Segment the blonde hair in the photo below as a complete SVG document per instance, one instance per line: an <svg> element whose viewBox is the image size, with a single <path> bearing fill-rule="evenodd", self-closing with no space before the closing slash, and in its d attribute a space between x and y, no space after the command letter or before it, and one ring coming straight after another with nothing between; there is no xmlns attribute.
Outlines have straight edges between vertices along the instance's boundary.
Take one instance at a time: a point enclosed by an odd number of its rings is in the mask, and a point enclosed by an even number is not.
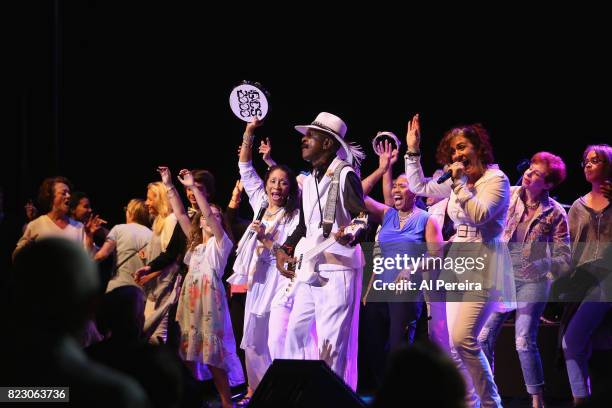
<svg viewBox="0 0 612 408"><path fill-rule="evenodd" d="M167 195L167 190L162 182L152 182L154 183L149 183L147 188L153 192L157 196L157 200L155 201L153 206L158 214L153 223L153 230L156 235L160 235L162 231L164 226L165 218L172 213L172 209Z"/></svg>
<svg viewBox="0 0 612 408"><path fill-rule="evenodd" d="M137 199L131 199L127 205L126 210L133 222L143 225L150 228L150 221L149 214L146 208L144 200L135 198Z"/></svg>

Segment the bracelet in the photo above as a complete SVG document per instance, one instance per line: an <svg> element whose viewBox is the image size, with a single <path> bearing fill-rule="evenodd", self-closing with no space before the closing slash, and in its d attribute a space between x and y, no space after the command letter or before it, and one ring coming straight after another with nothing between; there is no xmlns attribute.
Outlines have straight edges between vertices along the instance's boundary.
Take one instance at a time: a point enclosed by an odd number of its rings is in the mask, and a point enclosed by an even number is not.
<svg viewBox="0 0 612 408"><path fill-rule="evenodd" d="M167 189L167 194L168 198L171 198L176 197L177 193L178 193L176 189L177 188L172 187Z"/></svg>
<svg viewBox="0 0 612 408"><path fill-rule="evenodd" d="M421 155L420 151L413 152L409 151L407 151L405 155L405 157L419 157Z"/></svg>
<svg viewBox="0 0 612 408"><path fill-rule="evenodd" d="M281 245L276 242L275 241L272 245L272 247L271 252L275 257L279 249L281 249Z"/></svg>
<svg viewBox="0 0 612 408"><path fill-rule="evenodd" d="M252 145L253 141L255 137L255 135L249 135L245 133L244 135L243 133L243 144L250 145Z"/></svg>

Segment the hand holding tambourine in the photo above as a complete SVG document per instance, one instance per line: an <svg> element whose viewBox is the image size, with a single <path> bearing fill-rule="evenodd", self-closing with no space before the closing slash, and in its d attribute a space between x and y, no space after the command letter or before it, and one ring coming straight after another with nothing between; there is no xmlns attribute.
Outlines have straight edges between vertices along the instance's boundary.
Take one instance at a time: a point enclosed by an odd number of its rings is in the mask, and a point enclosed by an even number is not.
<svg viewBox="0 0 612 408"><path fill-rule="evenodd" d="M373 139L372 143L375 153L379 156L384 153L383 142L387 142L391 148L391 151L395 150L399 151L401 143L397 136L393 132L387 131L379 131Z"/></svg>
<svg viewBox="0 0 612 408"><path fill-rule="evenodd" d="M251 122L254 117L261 121L265 118L268 112L268 102L269 94L258 82L252 82L244 81L232 89L229 100L232 111L236 117L246 122Z"/></svg>

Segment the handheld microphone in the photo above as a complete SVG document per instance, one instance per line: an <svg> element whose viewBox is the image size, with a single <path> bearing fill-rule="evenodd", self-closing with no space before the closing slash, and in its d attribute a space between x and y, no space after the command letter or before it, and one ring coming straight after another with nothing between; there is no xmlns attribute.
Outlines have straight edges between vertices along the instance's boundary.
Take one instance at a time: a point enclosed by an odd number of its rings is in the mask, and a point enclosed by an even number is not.
<svg viewBox="0 0 612 408"><path fill-rule="evenodd" d="M260 209L255 220L257 221L261 221L269 205L268 201L263 201L261 205ZM250 230L248 234L248 238L251 238L252 236L255 232L254 230Z"/></svg>
<svg viewBox="0 0 612 408"><path fill-rule="evenodd" d="M524 159L520 161L516 167L517 170L520 175L520 176L516 184L516 186L520 186L522 183L523 175L526 170L530 167L531 163L532 162L528 159Z"/></svg>
<svg viewBox="0 0 612 408"><path fill-rule="evenodd" d="M452 171L449 169L441 176L437 179L437 183L440 184L441 184L447 180L452 176ZM464 167L465 166L470 162L467 160L463 160Z"/></svg>
<svg viewBox="0 0 612 408"><path fill-rule="evenodd" d="M528 159L522 159L517 165L516 167L517 171L521 174L525 172L526 169L530 167L531 163L532 162Z"/></svg>

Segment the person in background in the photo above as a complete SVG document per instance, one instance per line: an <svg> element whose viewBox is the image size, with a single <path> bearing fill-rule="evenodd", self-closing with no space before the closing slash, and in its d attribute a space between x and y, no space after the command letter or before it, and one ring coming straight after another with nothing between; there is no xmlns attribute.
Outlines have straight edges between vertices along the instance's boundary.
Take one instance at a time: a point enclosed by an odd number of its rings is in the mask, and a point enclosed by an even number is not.
<svg viewBox="0 0 612 408"><path fill-rule="evenodd" d="M591 342L593 335L612 308L612 286L610 282L612 259L610 244L612 240L612 210L609 199L605 194L605 184L612 179L612 147L606 144L588 146L584 151L582 164L586 181L591 184L591 191L574 202L569 210L568 218L572 248L572 283L575 288L581 288L581 292L574 295L575 304L567 304L562 323L562 345L570 384L575 404L580 404L586 401L590 394L588 367L588 362L591 352Z"/></svg>
<svg viewBox="0 0 612 408"><path fill-rule="evenodd" d="M3 333L0 337L0 356L2 363L0 374L0 384L17 384L25 386L69 387L69 401L72 406L85 407L123 407L127 408L150 407L150 402L141 386L129 376L96 363L87 358L76 339L84 329L97 303L100 281L94 262L79 241L57 236L36 239L36 241L23 247L16 255L11 276L10 305ZM67 214L67 194L59 194L67 185L63 182L56 188L58 201Z"/></svg>
<svg viewBox="0 0 612 408"><path fill-rule="evenodd" d="M78 242L93 255L97 249L94 244L94 235L101 227L106 222L98 217L92 217L84 224L71 218L69 205L72 185L67 178L59 176L45 179L39 188L38 202L43 215L29 222L13 253L13 258L27 245L38 239L46 237L61 237Z"/></svg>
<svg viewBox="0 0 612 408"><path fill-rule="evenodd" d="M106 237L106 241L96 254L94 260L99 261L105 259L110 256L116 251L116 263L114 276L108 283L106 290L108 292L118 287L126 285L138 286L134 279L134 275L137 270L144 266L144 260L138 256L139 252L144 250L151 240L152 232L149 227L150 223L148 211L142 199L131 199L125 209L125 213L126 223L114 226Z"/></svg>
<svg viewBox="0 0 612 408"><path fill-rule="evenodd" d="M186 244L186 238L169 203L167 189L161 182L153 182L148 185L147 194L147 199L145 203L150 215L154 220L152 228L153 234L145 252L147 264L135 272L135 282L142 286L147 296L147 301L145 309L145 331L149 333L151 325L156 327L149 341L155 344L166 343L168 336L168 313L173 303L168 301L173 290L179 282L177 278L179 270L179 260L184 252Z"/></svg>
<svg viewBox="0 0 612 408"><path fill-rule="evenodd" d="M75 192L71 194L69 203L70 211L70 217L86 225L91 220L89 219L99 218L99 216L94 214L89 197L85 192ZM101 226L94 234L94 242L98 247L102 246L109 231L105 227ZM102 220L104 225L107 221Z"/></svg>
<svg viewBox="0 0 612 408"><path fill-rule="evenodd" d="M552 281L561 276L565 275L569 268L570 255L569 234L566 212L560 204L550 197L549 192L563 181L566 175L565 165L561 158L548 152L538 152L531 159L530 165L523 174L521 185L510 187L511 197L503 237L510 247L510 254L512 259L518 304L515 317L515 342L527 391L532 397L532 407L539 408L544 407L544 373L537 343L537 336L540 320L548 298ZM478 336L478 340L492 367L494 366L494 356L495 342L504 322L510 316L511 312L494 312L487 321Z"/></svg>

